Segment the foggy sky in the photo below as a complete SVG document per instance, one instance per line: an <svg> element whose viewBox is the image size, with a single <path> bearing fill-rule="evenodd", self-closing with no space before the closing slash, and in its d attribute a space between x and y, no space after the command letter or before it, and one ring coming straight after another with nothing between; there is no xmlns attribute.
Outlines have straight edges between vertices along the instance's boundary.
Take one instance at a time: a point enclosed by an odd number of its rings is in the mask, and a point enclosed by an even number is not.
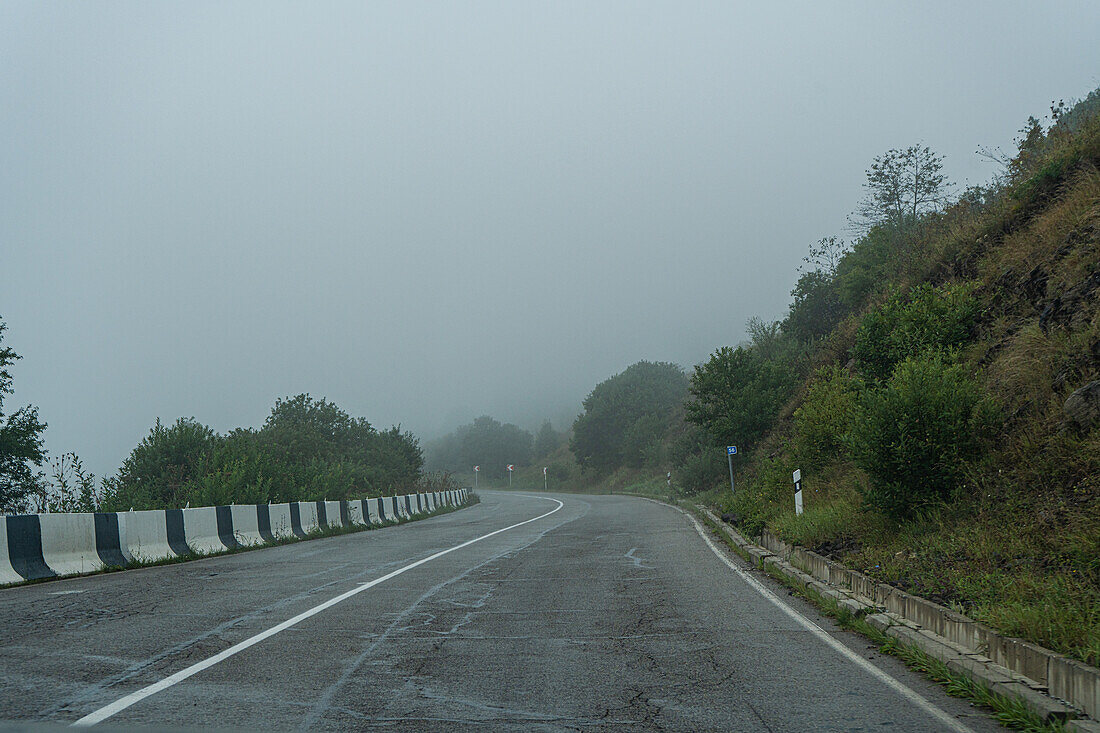
<svg viewBox="0 0 1100 733"><path fill-rule="evenodd" d="M781 318L808 244L844 232L873 156L920 140L947 156L946 171L959 184L983 182L995 171L973 153L980 144L1012 149L1011 139L1029 114L1046 114L1052 99L1081 97L1100 84L1100 4L1080 3L695 3L277 3L13 2L0 4L0 315L9 327L3 342L22 355L8 408L37 404L52 454L75 450L98 475L114 470L155 421L191 415L219 430L260 424L277 397L309 391L383 427L398 423L428 439L484 413L534 429L545 415L562 427L595 384L640 359L698 363L717 347L741 341L747 317Z"/></svg>

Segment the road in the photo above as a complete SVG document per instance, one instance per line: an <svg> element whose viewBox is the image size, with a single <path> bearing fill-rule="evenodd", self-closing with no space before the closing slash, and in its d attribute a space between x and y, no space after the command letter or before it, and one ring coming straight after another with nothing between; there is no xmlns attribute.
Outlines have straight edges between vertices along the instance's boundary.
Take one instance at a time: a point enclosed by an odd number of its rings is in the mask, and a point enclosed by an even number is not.
<svg viewBox="0 0 1100 733"><path fill-rule="evenodd" d="M862 637L844 632L761 574L707 541L688 516L671 507L637 498L481 491L482 503L454 513L395 527L183 563L0 590L0 721L96 722L105 729L133 725L256 730L342 730L373 727L419 730L719 730L742 731L870 730L1001 730L990 718L876 651Z"/></svg>

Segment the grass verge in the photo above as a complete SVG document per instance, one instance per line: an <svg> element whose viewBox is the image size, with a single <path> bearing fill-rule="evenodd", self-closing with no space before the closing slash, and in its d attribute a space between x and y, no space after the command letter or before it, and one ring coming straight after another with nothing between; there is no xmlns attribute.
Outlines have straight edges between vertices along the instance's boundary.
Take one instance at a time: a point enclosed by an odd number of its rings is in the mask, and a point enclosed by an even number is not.
<svg viewBox="0 0 1100 733"><path fill-rule="evenodd" d="M902 643L877 629L859 615L842 606L834 599L823 596L811 588L805 588L779 572L767 568L768 574L793 593L813 604L823 614L835 619L841 628L859 633L877 644L880 652L899 658L911 669L944 686L949 695L967 700L973 704L989 711L996 720L1006 727L1030 733L1053 733L1067 730L1061 722L1046 723L1020 699L997 694L970 676L953 671L944 663L918 647ZM687 510L708 527L717 538L741 557L751 561L751 557L705 514L698 512L694 506L686 505ZM685 503L675 502L684 509Z"/></svg>

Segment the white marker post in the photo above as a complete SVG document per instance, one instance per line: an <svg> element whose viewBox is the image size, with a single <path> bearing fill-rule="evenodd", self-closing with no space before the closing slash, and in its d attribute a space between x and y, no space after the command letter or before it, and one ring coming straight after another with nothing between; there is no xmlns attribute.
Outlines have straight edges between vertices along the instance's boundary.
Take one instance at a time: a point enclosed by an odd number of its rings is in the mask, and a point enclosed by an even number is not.
<svg viewBox="0 0 1100 733"><path fill-rule="evenodd" d="M509 479L509 489L512 485L512 473L514 469L514 464L508 464L507 467Z"/></svg>
<svg viewBox="0 0 1100 733"><path fill-rule="evenodd" d="M671 484L671 471L669 471L666 476L667 480L667 485L670 490Z"/></svg>
<svg viewBox="0 0 1100 733"><path fill-rule="evenodd" d="M796 469L793 473L793 479L795 486L795 505L796 515L803 515L803 501L801 483L801 476L800 469Z"/></svg>
<svg viewBox="0 0 1100 733"><path fill-rule="evenodd" d="M731 493L735 493L734 475L732 465L732 456L737 454L737 446L727 446L727 455L728 459L731 483Z"/></svg>
<svg viewBox="0 0 1100 733"><path fill-rule="evenodd" d="M549 467L543 467L544 483L544 491L547 490L547 468Z"/></svg>
<svg viewBox="0 0 1100 733"><path fill-rule="evenodd" d="M475 465L473 468L475 475L475 490L477 489L478 485L478 477L480 470L480 466Z"/></svg>

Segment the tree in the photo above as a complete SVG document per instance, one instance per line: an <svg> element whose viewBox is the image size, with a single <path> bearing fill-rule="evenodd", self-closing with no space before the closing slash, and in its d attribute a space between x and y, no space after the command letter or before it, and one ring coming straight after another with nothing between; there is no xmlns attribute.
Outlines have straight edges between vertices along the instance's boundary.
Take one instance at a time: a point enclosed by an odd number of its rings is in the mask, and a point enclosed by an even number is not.
<svg viewBox="0 0 1100 733"><path fill-rule="evenodd" d="M561 434L554 430L551 421L548 420L543 423L535 437L534 446L534 454L536 458L542 458L549 455L555 451L561 443L562 438Z"/></svg>
<svg viewBox="0 0 1100 733"><path fill-rule="evenodd" d="M854 223L859 230L866 232L876 225L885 225L900 231L915 223L921 216L938 210L947 203L950 186L942 172L943 156L938 155L926 146L915 145L904 149L892 149L874 159L866 174L867 195L861 203Z"/></svg>
<svg viewBox="0 0 1100 733"><path fill-rule="evenodd" d="M0 319L0 513L9 513L27 510L28 498L38 490L42 481L41 471L35 470L41 466L46 457L42 436L47 424L39 422L37 407L25 406L6 416L3 411L4 396L13 394L12 377L8 367L21 357L10 348L2 346L3 334L7 326Z"/></svg>
<svg viewBox="0 0 1100 733"><path fill-rule="evenodd" d="M832 278L836 273L839 264L845 253L847 246L843 240L835 236L823 238L810 247L808 254L802 259L810 268L799 267L801 272L821 272L826 278Z"/></svg>
<svg viewBox="0 0 1100 733"><path fill-rule="evenodd" d="M124 461L117 476L107 481L107 495L103 501L109 511L128 509L132 506L141 509L181 507L190 500L191 484L205 474L212 455L223 439L210 428L191 418L179 418L170 426L165 426L158 418L150 432Z"/></svg>
<svg viewBox="0 0 1100 733"><path fill-rule="evenodd" d="M691 380L690 393L694 399L686 404L687 419L704 428L716 445L752 446L774 422L780 409L789 397L797 380L797 370L785 360L773 360L762 357L755 349L740 346L736 348L724 347L717 350L706 363L697 366Z"/></svg>
<svg viewBox="0 0 1100 733"><path fill-rule="evenodd" d="M509 464L528 465L532 458L533 438L529 432L513 424L503 424L488 415L483 415L466 425L460 426L451 434L432 444L430 462L431 468L452 471L469 472L475 464L482 467L483 477L490 477L498 474Z"/></svg>
<svg viewBox="0 0 1100 733"><path fill-rule="evenodd" d="M782 331L799 340L806 341L822 337L830 333L844 315L845 308L838 295L835 281L820 269L802 274L791 294L794 299L790 306L788 315L782 325Z"/></svg>
<svg viewBox="0 0 1100 733"><path fill-rule="evenodd" d="M581 466L600 475L629 464L638 465L641 453L647 446L629 445L630 438L656 441L664 431L658 425L667 426L671 415L686 397L688 379L678 364L641 361L596 386L583 402L584 412L574 422L570 448Z"/></svg>

